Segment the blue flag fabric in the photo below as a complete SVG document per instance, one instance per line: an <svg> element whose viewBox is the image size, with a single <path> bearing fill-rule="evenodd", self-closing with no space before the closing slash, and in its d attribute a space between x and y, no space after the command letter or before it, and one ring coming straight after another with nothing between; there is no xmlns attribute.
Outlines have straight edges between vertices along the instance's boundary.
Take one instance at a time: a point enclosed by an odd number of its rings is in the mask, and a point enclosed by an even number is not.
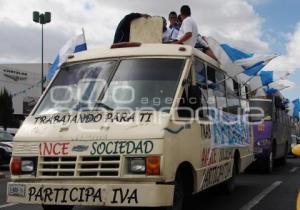
<svg viewBox="0 0 300 210"><path fill-rule="evenodd" d="M300 99L295 99L297 100L292 101L293 105L294 105L293 112L293 117L299 119L300 107Z"/></svg>
<svg viewBox="0 0 300 210"><path fill-rule="evenodd" d="M221 46L227 54L231 59L233 62L241 59L249 58L253 57L254 54L252 53L248 53L242 52L242 51L232 47L227 44L221 44Z"/></svg>
<svg viewBox="0 0 300 210"><path fill-rule="evenodd" d="M47 80L50 81L59 67L66 61L69 54L76 53L82 51L87 50L87 45L85 39L84 34L77 35L79 36L74 37L68 41L67 42L60 50L53 63L49 69L48 72L47 76Z"/></svg>
<svg viewBox="0 0 300 210"><path fill-rule="evenodd" d="M210 48L211 49L221 65L222 65L224 70L225 70L229 77L235 77L237 81L244 82L249 82L250 78L257 75L259 71L265 67L272 59L276 57L275 55L257 55L253 53L249 53L239 49L233 47L226 43L221 44L212 37L205 38L206 39Z"/></svg>
<svg viewBox="0 0 300 210"><path fill-rule="evenodd" d="M277 56L271 55L255 55L254 53L250 53L244 52L241 50L234 48L227 44L221 44L222 49L224 50L234 64L238 65L243 69L241 73L249 77L252 77L258 74L260 70L262 70L272 59L276 57Z"/></svg>
<svg viewBox="0 0 300 210"><path fill-rule="evenodd" d="M273 82L274 82L273 77L273 71L262 71L260 72L260 76L262 83L262 85L265 86Z"/></svg>

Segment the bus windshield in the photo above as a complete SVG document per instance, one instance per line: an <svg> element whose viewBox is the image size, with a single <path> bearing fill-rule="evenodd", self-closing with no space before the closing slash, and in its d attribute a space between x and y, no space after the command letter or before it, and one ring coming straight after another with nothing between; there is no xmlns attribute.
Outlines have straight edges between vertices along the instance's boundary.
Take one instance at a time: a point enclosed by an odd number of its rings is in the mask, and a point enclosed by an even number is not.
<svg viewBox="0 0 300 210"><path fill-rule="evenodd" d="M36 115L51 114L66 112L92 111L100 109L112 110L117 109L126 109L135 110L140 109L145 110L162 110L168 112L169 108L171 107L181 74L185 64L185 59L157 58L136 58L132 59L126 59L119 61L102 61L91 63L76 64L62 68L53 82L47 93L40 104L35 113Z"/></svg>
<svg viewBox="0 0 300 210"><path fill-rule="evenodd" d="M270 100L250 100L251 114L254 114L252 115L251 116L251 121L259 121L263 119L267 119L271 120L272 118L272 101ZM260 115L261 115L261 117L257 116Z"/></svg>

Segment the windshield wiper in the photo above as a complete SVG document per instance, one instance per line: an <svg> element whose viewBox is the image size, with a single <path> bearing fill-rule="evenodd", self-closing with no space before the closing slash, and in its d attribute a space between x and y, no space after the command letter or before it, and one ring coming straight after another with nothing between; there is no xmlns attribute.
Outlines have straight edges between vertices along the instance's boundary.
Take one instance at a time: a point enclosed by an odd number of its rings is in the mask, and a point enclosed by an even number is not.
<svg viewBox="0 0 300 210"><path fill-rule="evenodd" d="M104 103L100 102L96 102L93 109L91 108L93 107L89 107L86 103L81 103L81 102L77 104L74 110L80 111L82 112L93 111L91 110L95 111L97 108L101 107L107 109L105 110L113 111L113 108L112 108Z"/></svg>
<svg viewBox="0 0 300 210"><path fill-rule="evenodd" d="M106 109L110 111L114 111L112 110L114 109L102 102L97 102L95 105L95 109L97 107L101 107Z"/></svg>

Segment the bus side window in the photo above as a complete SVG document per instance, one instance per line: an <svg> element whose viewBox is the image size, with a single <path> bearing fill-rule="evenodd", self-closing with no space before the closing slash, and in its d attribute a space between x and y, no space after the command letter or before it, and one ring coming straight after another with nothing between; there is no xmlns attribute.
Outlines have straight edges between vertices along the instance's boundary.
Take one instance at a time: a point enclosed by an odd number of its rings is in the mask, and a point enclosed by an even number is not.
<svg viewBox="0 0 300 210"><path fill-rule="evenodd" d="M193 116L194 112L196 108L197 102L194 97L191 90L192 88L192 77L191 72L190 72L188 77L183 85L183 91L182 95L180 99L179 107L177 112L179 117L188 118L194 117Z"/></svg>
<svg viewBox="0 0 300 210"><path fill-rule="evenodd" d="M202 108L199 114L201 115L198 117L203 117L208 115L206 107L208 107L207 100L208 102L208 95L206 75L205 66L203 62L197 59L196 59L194 64L195 76L196 83L197 89L200 93L201 94L200 97L201 106Z"/></svg>
<svg viewBox="0 0 300 210"><path fill-rule="evenodd" d="M245 90L245 94L247 100L248 99L250 98L249 94L249 90L248 86L244 86Z"/></svg>
<svg viewBox="0 0 300 210"><path fill-rule="evenodd" d="M216 87L215 68L214 70L211 66L207 66L207 76L208 94L208 98L207 103L209 107L213 107L216 108L216 99L214 94L214 90Z"/></svg>
<svg viewBox="0 0 300 210"><path fill-rule="evenodd" d="M216 98L217 106L218 109L222 110L227 108L226 94L225 90L225 77L224 73L218 70L216 70L215 73L216 80L216 85L214 90L214 94Z"/></svg>
<svg viewBox="0 0 300 210"><path fill-rule="evenodd" d="M241 96L240 92L240 88L239 83L237 83L234 79L233 81L234 91L234 95L240 97Z"/></svg>
<svg viewBox="0 0 300 210"><path fill-rule="evenodd" d="M237 82L230 78L229 77L226 81L226 85L227 101L228 106L227 110L229 113L236 114L238 113L238 109L240 106L242 102L243 101L240 101L239 97L241 94L240 90L239 85ZM246 104L243 105L246 106ZM244 104L244 101L243 102Z"/></svg>

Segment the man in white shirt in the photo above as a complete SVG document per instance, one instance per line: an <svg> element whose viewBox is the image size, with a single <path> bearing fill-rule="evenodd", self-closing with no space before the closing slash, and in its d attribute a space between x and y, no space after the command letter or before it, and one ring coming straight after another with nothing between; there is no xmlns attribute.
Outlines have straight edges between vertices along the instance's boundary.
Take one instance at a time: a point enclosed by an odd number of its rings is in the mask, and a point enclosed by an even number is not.
<svg viewBox="0 0 300 210"><path fill-rule="evenodd" d="M183 6L182 6L180 11L181 15L181 17L183 21L178 34L177 40L179 40L175 43L179 44L182 44L189 45L193 47L194 47L197 41L198 29L196 22L191 18L191 11L189 6L185 5Z"/></svg>

